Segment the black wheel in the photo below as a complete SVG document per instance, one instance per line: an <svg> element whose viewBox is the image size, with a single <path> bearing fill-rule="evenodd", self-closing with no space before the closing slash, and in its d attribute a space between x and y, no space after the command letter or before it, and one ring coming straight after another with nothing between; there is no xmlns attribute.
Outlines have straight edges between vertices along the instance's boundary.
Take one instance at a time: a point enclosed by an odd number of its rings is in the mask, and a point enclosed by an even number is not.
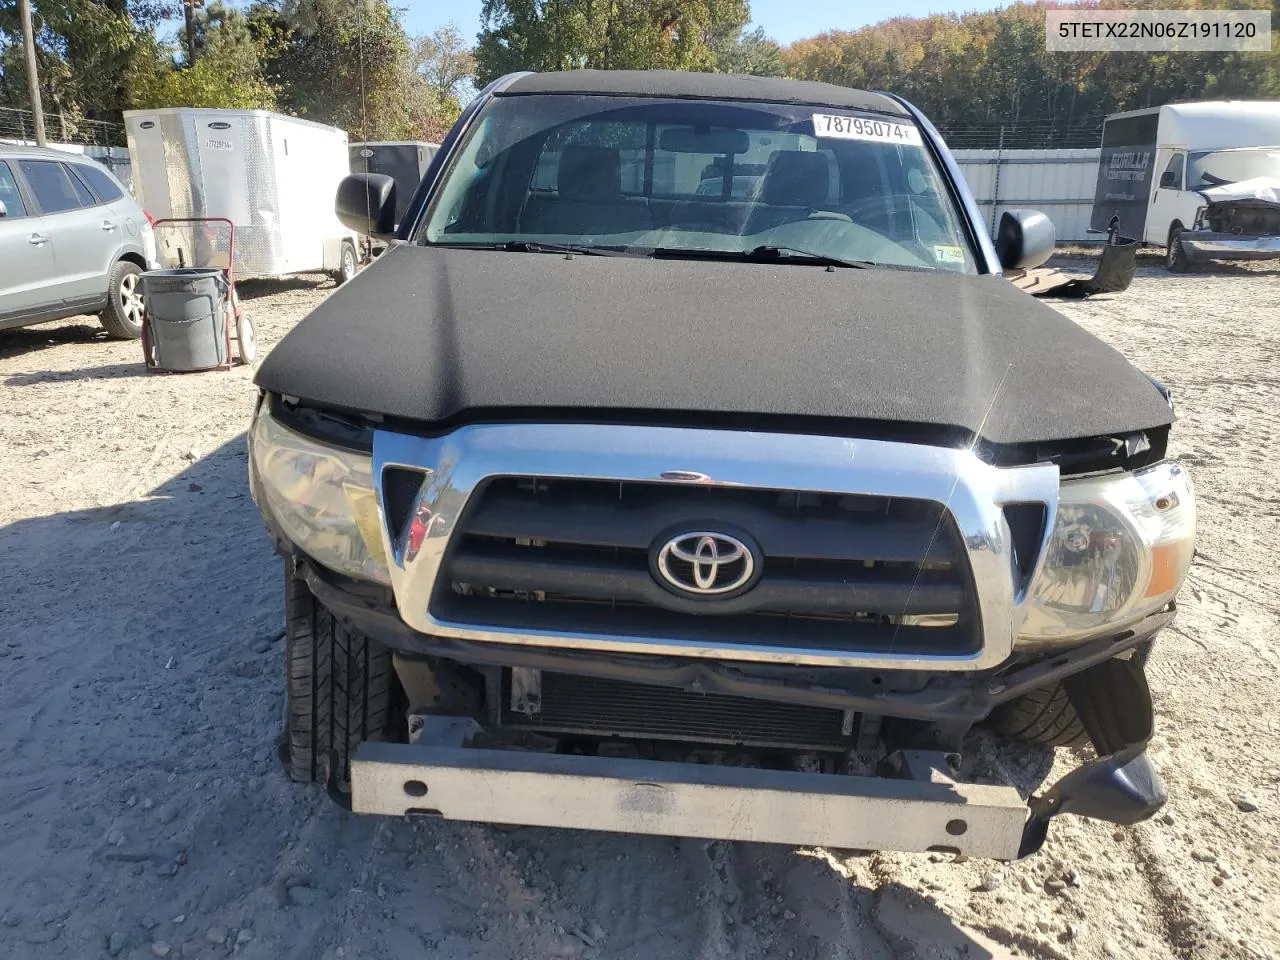
<svg viewBox="0 0 1280 960"><path fill-rule="evenodd" d="M337 278L338 285L342 285L353 279L358 271L359 261L355 246L349 242L344 242L342 248L340 267Z"/></svg>
<svg viewBox="0 0 1280 960"><path fill-rule="evenodd" d="M1181 224L1175 222L1169 232L1166 256L1166 267L1170 272L1181 273L1189 272L1190 264L1185 251L1182 246L1180 238L1183 231Z"/></svg>
<svg viewBox="0 0 1280 960"><path fill-rule="evenodd" d="M1089 738L1062 684L1058 683L1028 693L997 708L991 716L989 724L997 733L1016 739L1052 746L1081 746L1089 743Z"/></svg>
<svg viewBox="0 0 1280 960"><path fill-rule="evenodd" d="M384 739L393 729L392 701L397 688L390 649L346 627L314 597L304 581L294 574L288 561L285 566L286 617L287 701L280 755L289 777L298 782L328 782L331 794L349 791L351 756L362 741Z"/></svg>
<svg viewBox="0 0 1280 960"><path fill-rule="evenodd" d="M140 277L143 270L130 261L121 260L114 265L109 276L108 295L108 305L99 315L99 320L110 337L121 339L137 339L141 336L144 305Z"/></svg>

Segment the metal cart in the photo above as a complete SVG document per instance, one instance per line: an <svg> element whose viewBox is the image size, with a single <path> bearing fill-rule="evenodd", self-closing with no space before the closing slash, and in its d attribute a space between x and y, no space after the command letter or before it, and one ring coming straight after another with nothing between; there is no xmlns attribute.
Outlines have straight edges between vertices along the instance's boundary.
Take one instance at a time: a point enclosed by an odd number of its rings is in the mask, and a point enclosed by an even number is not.
<svg viewBox="0 0 1280 960"><path fill-rule="evenodd" d="M230 369L233 363L231 347L232 329L237 343L237 359L242 365L252 362L256 355L256 331L248 314L242 309L235 286L235 225L230 219L218 217L160 219L153 222L159 259L166 269L144 274L144 287L151 276L153 285L170 281L180 282L189 274L192 286L217 271L222 317L211 317L209 335L215 338L215 363L177 366L166 364L154 324L168 322L163 318L153 317L152 296L145 299L142 329L142 346L148 371Z"/></svg>

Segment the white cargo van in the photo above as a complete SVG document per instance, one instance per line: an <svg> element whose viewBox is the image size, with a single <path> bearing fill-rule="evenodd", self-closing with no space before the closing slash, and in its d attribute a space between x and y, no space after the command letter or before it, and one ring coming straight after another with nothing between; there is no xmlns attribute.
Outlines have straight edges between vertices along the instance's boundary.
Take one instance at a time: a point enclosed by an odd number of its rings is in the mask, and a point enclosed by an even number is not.
<svg viewBox="0 0 1280 960"><path fill-rule="evenodd" d="M1091 225L1093 231L1166 247L1168 268L1183 272L1193 263L1216 259L1280 259L1280 101L1215 101L1169 105L1112 115L1106 118Z"/></svg>
<svg viewBox="0 0 1280 960"><path fill-rule="evenodd" d="M348 135L340 129L263 110L233 110L193 108L166 108L124 111L136 196L155 218L226 217L236 224L236 277L277 277L324 270L344 282L356 273L360 259L356 235L337 220L331 198L348 170ZM158 234L160 242L174 234Z"/></svg>

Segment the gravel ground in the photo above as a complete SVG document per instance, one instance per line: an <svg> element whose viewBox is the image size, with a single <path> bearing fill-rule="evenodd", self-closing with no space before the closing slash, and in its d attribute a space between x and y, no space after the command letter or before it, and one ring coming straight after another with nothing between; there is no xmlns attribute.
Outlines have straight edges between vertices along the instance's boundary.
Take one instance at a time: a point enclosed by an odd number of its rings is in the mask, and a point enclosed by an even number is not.
<svg viewBox="0 0 1280 960"><path fill-rule="evenodd" d="M1015 865L930 855L851 855L835 851L348 817L314 789L286 782L273 755L282 702L281 574L246 490L244 431L254 398L250 369L182 376L146 375L137 345L106 341L90 318L0 334L0 897L0 957L441 958L810 958L1061 957L1224 958L1280 957L1280 490L1270 453L1280 442L1280 271L1223 269L1180 278L1144 265L1127 294L1062 308L1173 388L1180 416L1172 451L1191 466L1200 493L1201 547L1175 628L1164 635L1150 664L1160 730L1151 750L1172 795L1165 815L1130 830L1068 818L1056 824L1044 852ZM266 350L329 291L327 279L242 287ZM1029 753L997 757L979 739L976 757L1016 778L1059 776L1079 758Z"/></svg>

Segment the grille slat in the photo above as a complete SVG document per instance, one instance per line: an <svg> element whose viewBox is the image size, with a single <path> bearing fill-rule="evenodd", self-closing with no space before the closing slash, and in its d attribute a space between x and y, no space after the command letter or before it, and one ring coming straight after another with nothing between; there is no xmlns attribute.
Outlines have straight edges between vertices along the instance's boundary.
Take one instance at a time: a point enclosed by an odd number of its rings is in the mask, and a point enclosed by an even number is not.
<svg viewBox="0 0 1280 960"><path fill-rule="evenodd" d="M653 502L548 500L539 503L537 497L496 493L483 498L467 516L468 534L499 538L543 540L576 545L606 544L627 549L647 550L658 533L679 523L707 519L749 530L766 556L833 561L871 560L915 564L923 561L946 562L952 555L951 545L935 534L936 523L873 517L874 508L840 511L862 521L857 525L819 517L796 515L785 517L729 499L718 501L699 495L666 502Z"/></svg>
<svg viewBox="0 0 1280 960"><path fill-rule="evenodd" d="M900 498L613 481L497 477L475 492L452 538L430 607L437 618L462 624L566 633L596 633L722 645L940 655L971 654L980 648L979 623L967 556L950 514L937 503ZM710 598L680 595L651 574L653 551L672 535L696 529L721 530L759 545L760 578L741 594Z"/></svg>
<svg viewBox="0 0 1280 960"><path fill-rule="evenodd" d="M553 552L491 542L469 542L461 546L450 561L450 574L456 581L483 584L499 591L527 590L532 582L544 593L592 599L666 605L679 601L655 581L648 570L647 557L637 551L625 556L604 556L596 560L558 555ZM798 609L813 613L943 614L957 611L964 601L964 588L957 582L937 582L929 576L874 576L876 570L864 570L865 577L834 580L817 580L776 574L765 578L747 594L717 603L716 613ZM684 600L689 613L705 613L705 601Z"/></svg>

